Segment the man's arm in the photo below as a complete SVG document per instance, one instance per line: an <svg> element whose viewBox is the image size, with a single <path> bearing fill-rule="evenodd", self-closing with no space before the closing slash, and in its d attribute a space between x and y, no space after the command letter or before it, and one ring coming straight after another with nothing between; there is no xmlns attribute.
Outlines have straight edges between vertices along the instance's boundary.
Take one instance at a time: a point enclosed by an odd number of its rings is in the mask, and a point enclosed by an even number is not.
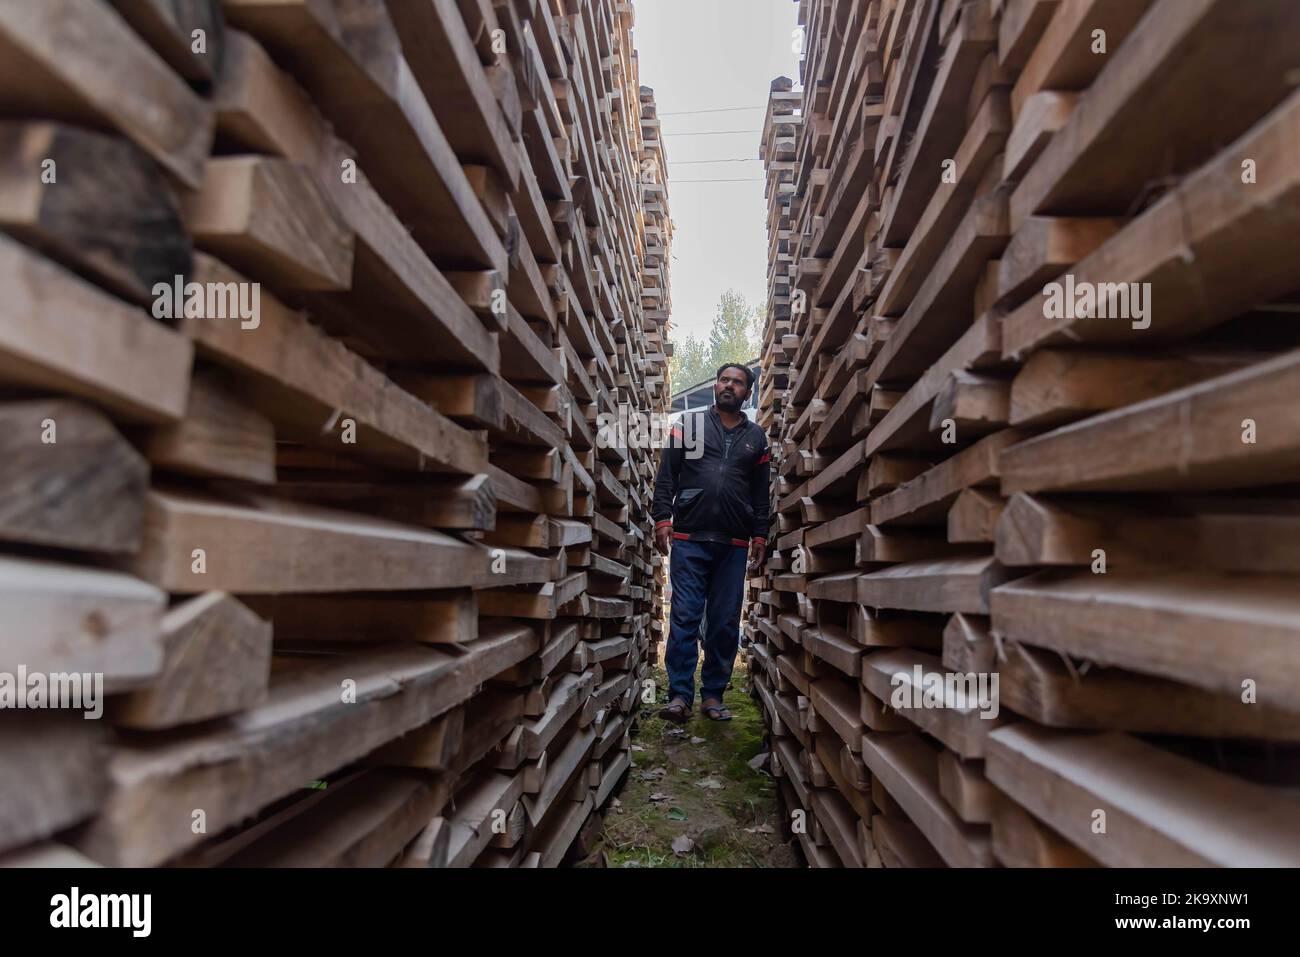
<svg viewBox="0 0 1300 957"><path fill-rule="evenodd" d="M755 568L761 567L765 560L770 509L770 449L765 446L751 473L749 494L754 516L754 521L752 530L751 565Z"/></svg>
<svg viewBox="0 0 1300 957"><path fill-rule="evenodd" d="M656 478L651 509L651 516L655 524L655 538L662 550L667 551L668 536L659 530L671 531L672 517L672 506L676 491L680 473L683 451L681 439L682 433L680 427L674 426L671 431L669 440L663 449Z"/></svg>

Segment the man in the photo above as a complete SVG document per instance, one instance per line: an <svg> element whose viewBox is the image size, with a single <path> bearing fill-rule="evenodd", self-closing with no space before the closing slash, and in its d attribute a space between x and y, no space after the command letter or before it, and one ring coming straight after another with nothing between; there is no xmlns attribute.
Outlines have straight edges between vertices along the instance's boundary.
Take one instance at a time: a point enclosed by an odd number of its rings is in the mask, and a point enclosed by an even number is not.
<svg viewBox="0 0 1300 957"><path fill-rule="evenodd" d="M672 430L660 462L651 511L657 547L667 555L670 549L671 618L665 658L669 681L669 702L659 715L680 724L690 717L695 691L694 677L698 658L697 639L703 637L704 657L701 675L701 704L709 720L730 720L732 715L723 705L722 696L729 683L739 641L739 620L747 568L757 571L765 559L769 504L770 455L764 430L740 410L753 389L753 374L747 366L728 364L719 368L714 388L715 404L706 410L687 413Z"/></svg>

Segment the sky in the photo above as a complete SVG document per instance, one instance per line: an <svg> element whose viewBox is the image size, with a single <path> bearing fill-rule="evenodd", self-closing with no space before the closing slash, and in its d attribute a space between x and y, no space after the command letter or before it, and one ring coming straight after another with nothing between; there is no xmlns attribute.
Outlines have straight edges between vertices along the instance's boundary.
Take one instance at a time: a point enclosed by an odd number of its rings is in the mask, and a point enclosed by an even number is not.
<svg viewBox="0 0 1300 957"><path fill-rule="evenodd" d="M634 42L638 52L641 84L654 88L668 160L669 208L674 227L670 281L674 340L706 339L721 292L733 287L755 306L766 298L767 239L762 164L757 159L761 128L771 80L783 74L798 82L798 54L794 51L797 5L793 0L635 0ZM751 131L732 135L679 135L706 131ZM724 112L682 113L733 107L758 107ZM750 180L737 182L695 182L691 180ZM745 162L698 162L738 159Z"/></svg>

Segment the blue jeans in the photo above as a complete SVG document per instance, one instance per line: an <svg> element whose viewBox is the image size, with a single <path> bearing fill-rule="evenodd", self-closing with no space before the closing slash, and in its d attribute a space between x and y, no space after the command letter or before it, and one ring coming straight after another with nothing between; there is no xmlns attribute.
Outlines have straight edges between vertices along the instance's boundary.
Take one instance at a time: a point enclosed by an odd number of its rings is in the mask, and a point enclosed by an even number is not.
<svg viewBox="0 0 1300 957"><path fill-rule="evenodd" d="M671 616L665 659L669 680L670 699L679 697L691 706L695 697L694 677L698 658L697 642L703 632L704 657L701 678L701 698L721 700L730 679L739 642L739 621L749 549L735 544L673 540L670 554Z"/></svg>

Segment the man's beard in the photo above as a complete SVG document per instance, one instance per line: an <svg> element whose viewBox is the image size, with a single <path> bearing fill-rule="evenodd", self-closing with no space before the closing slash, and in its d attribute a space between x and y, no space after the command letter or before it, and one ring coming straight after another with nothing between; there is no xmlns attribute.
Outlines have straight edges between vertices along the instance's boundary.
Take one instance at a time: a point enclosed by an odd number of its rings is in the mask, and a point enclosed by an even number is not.
<svg viewBox="0 0 1300 957"><path fill-rule="evenodd" d="M716 403L720 409L730 412L735 412L741 409L744 400L733 394L732 396L721 395L716 398Z"/></svg>

